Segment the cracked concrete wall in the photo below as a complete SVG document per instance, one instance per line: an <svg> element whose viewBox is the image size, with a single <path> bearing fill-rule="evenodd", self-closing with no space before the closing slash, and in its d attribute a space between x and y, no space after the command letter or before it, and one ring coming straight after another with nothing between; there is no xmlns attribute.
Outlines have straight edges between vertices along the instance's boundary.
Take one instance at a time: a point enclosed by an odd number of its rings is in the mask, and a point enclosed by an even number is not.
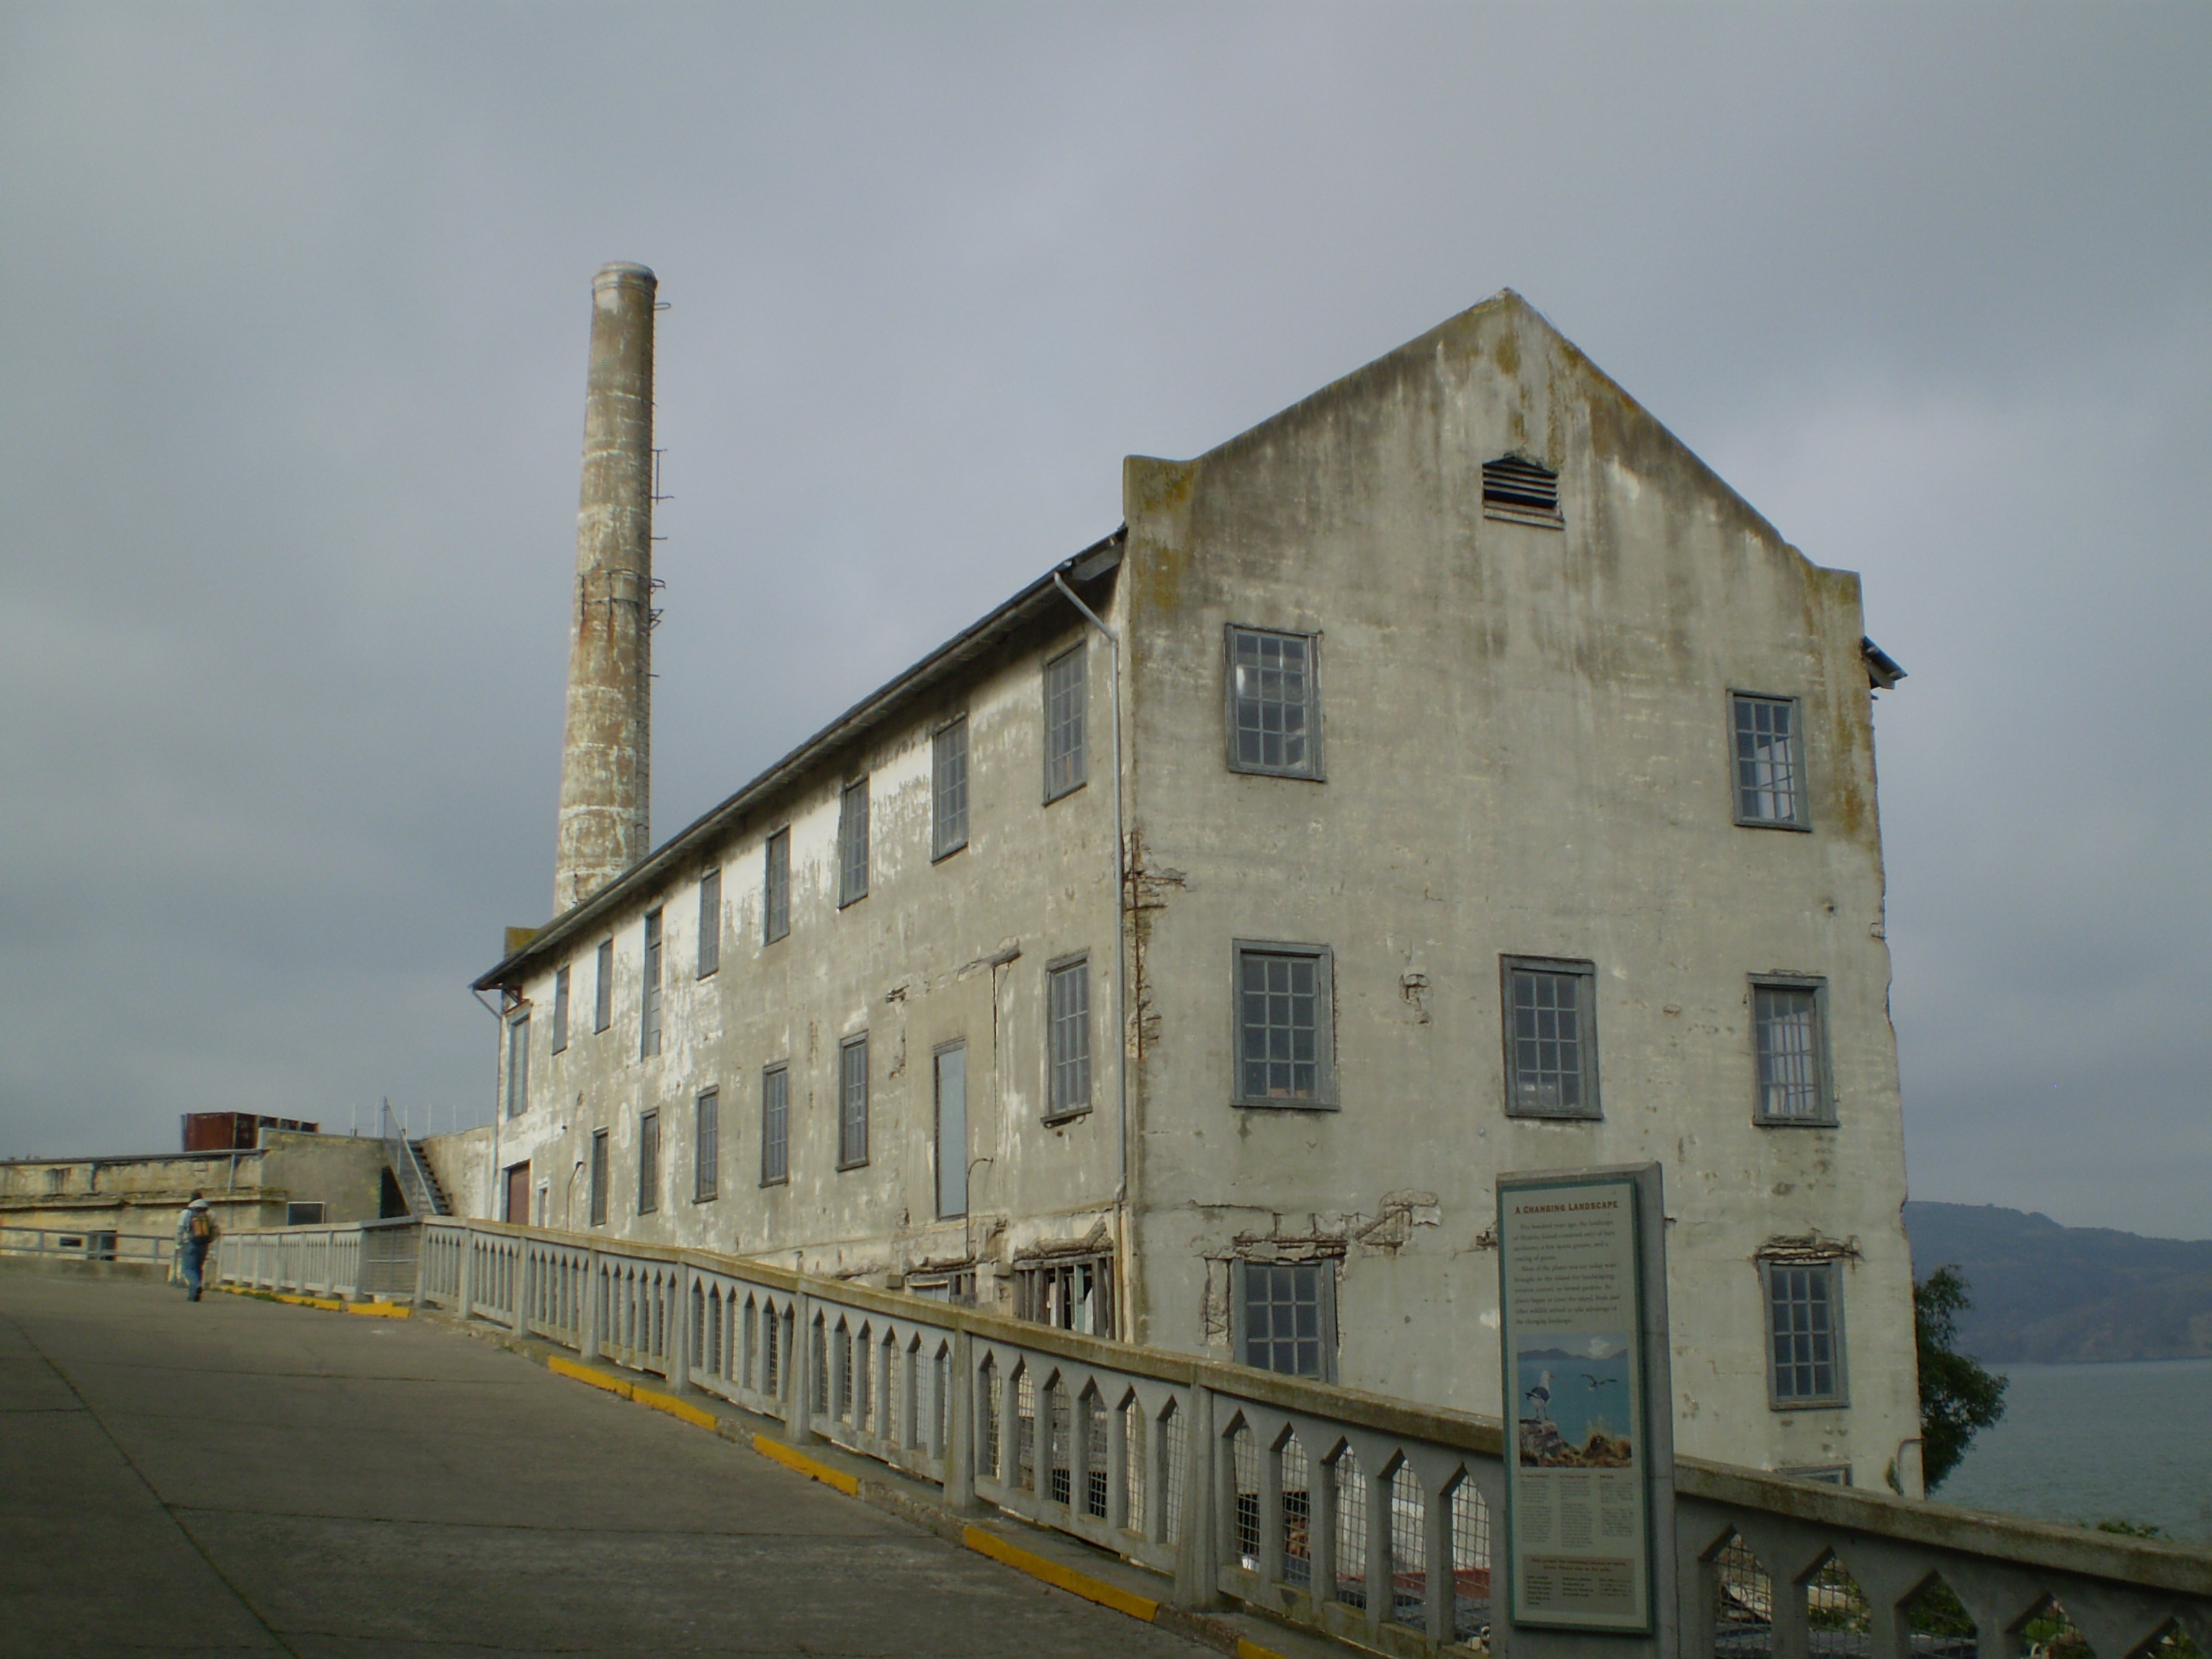
<svg viewBox="0 0 2212 1659"><path fill-rule="evenodd" d="M1071 606L1063 608L842 756L829 757L678 879L634 902L572 951L568 1047L550 1051L556 962L544 964L522 988L531 1020L527 1111L466 1135L434 1139L431 1156L463 1214L499 1215L502 1170L528 1161L535 1220L587 1232L591 1134L605 1128L611 1149L608 1231L619 1237L768 1256L809 1270L886 1280L980 1258L987 1305L1004 1299L1003 1267L1017 1251L1116 1227L1114 878L1109 658ZM1045 964L1079 951L1090 954L1092 1109L1062 1123L1044 1124ZM1079 642L1087 648L1088 783L1043 804L1042 665ZM934 1050L955 1041L967 1043L969 1215L944 1221L936 1216ZM963 711L969 720L969 843L933 861L933 733ZM839 1170L836 1101L839 1042L865 1030L870 1037L870 1158L864 1167ZM865 773L870 780L871 878L868 896L840 910L836 902L839 799L843 785ZM763 1068L788 1063L790 1177L782 1186L760 1184ZM641 1057L643 917L657 903L664 911L662 1052ZM764 943L765 842L789 827L790 933ZM695 1101L708 1087L719 1090L719 1196L695 1200ZM698 975L699 877L709 865L721 871L720 936L717 971ZM657 1109L661 1126L660 1202L653 1212L637 1212L641 1115ZM592 1031L599 939L613 940L613 1018L607 1031Z"/></svg>
<svg viewBox="0 0 2212 1659"><path fill-rule="evenodd" d="M1478 307L1194 462L1130 460L1126 475L1133 793L1142 1114L1136 1230L1147 1310L1136 1338L1174 1347L1224 1346L1230 1259L1298 1250L1340 1260L1340 1380L1350 1385L1486 1413L1500 1412L1493 1182L1498 1172L1658 1160L1666 1172L1680 1449L1774 1467L1844 1464L1872 1485L1917 1432L1902 1148L1858 580L1813 565L1522 302L1509 295ZM1336 1110L1232 1107L1232 940L1327 945L1333 951ZM1594 961L1602 1121L1556 1123L1506 1115L1500 957L1510 953ZM1770 1410L1759 1253L1771 1238L1807 1233L1857 1241L1844 1268L1849 1407ZM1224 624L1316 632L1327 781L1239 775L1224 765ZM1748 975L1783 970L1825 977L1836 1127L1756 1126ZM1741 828L1733 821L1729 690L1801 696L1811 770L1811 831ZM1481 464L1516 451L1559 471L1563 530L1485 517Z"/></svg>

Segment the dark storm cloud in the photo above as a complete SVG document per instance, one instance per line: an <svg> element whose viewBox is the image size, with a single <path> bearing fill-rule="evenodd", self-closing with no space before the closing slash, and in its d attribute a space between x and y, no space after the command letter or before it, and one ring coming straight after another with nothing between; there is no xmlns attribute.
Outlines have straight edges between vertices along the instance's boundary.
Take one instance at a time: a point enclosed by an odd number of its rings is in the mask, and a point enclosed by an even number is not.
<svg viewBox="0 0 2212 1659"><path fill-rule="evenodd" d="M659 409L669 461L655 747L655 823L665 834L935 641L1117 521L1120 456L1196 453L1504 285L1517 287L1820 561L1865 572L1870 629L1913 672L1879 710L1900 1043L1916 1194L2042 1206L2065 1220L2203 1236L2212 1025L2195 1006L2208 979L2206 541L2197 496L2212 438L2212 118L2200 88L2212 25L2200 8L1944 9L0 9L0 675L8 780L0 826L0 1154L163 1146L180 1110L238 1105L336 1120L380 1096L480 1120L489 1109L492 1024L459 988L548 904L588 273L610 257L650 262L665 283Z"/></svg>

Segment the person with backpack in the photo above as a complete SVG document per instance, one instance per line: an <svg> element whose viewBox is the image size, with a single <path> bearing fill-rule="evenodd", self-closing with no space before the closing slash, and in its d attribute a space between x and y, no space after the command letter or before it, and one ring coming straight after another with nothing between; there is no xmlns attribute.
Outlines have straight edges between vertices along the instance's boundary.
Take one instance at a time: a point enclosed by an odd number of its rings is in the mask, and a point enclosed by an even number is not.
<svg viewBox="0 0 2212 1659"><path fill-rule="evenodd" d="M176 1241L177 1260L187 1288L188 1300L197 1302L202 1298L204 1267L207 1253L215 1242L219 1231L202 1192L195 1190L179 1219Z"/></svg>

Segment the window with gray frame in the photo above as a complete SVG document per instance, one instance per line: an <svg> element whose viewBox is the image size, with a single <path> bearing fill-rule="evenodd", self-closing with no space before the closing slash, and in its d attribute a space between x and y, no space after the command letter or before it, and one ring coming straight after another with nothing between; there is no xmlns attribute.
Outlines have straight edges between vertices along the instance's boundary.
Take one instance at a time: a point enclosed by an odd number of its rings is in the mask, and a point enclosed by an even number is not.
<svg viewBox="0 0 2212 1659"><path fill-rule="evenodd" d="M610 939L601 942L595 953L594 1032L605 1032L611 1024L614 948L613 940Z"/></svg>
<svg viewBox="0 0 2212 1659"><path fill-rule="evenodd" d="M641 1113L639 1122L639 1157L637 1210L640 1214L650 1213L658 1208L660 1143L659 1111L654 1109Z"/></svg>
<svg viewBox="0 0 2212 1659"><path fill-rule="evenodd" d="M790 858L789 830L787 826L771 834L765 843L763 893L763 943L774 943L789 933Z"/></svg>
<svg viewBox="0 0 2212 1659"><path fill-rule="evenodd" d="M1091 1104L1091 1010L1087 956L1075 956L1047 965L1048 1059L1048 1119L1087 1111Z"/></svg>
<svg viewBox="0 0 2212 1659"><path fill-rule="evenodd" d="M1776 1408L1843 1405L1846 1402L1839 1263L1834 1261L1794 1262L1771 1261L1762 1264L1766 1299L1771 1404Z"/></svg>
<svg viewBox="0 0 2212 1659"><path fill-rule="evenodd" d="M695 1202L705 1202L719 1198L719 1090L709 1089L701 1092L696 1099L695 1137Z"/></svg>
<svg viewBox="0 0 2212 1659"><path fill-rule="evenodd" d="M839 872L839 907L842 908L866 896L869 890L869 779L863 777L846 786L841 794L838 833Z"/></svg>
<svg viewBox="0 0 2212 1659"><path fill-rule="evenodd" d="M1086 696L1085 649L1080 643L1046 664L1043 675L1045 757L1044 799L1048 803L1083 786L1087 777L1085 713Z"/></svg>
<svg viewBox="0 0 2212 1659"><path fill-rule="evenodd" d="M1315 779L1322 777L1316 635L1231 626L1227 629L1228 766L1234 771Z"/></svg>
<svg viewBox="0 0 2212 1659"><path fill-rule="evenodd" d="M1809 828L1798 698L1731 693L1737 823L1748 825L1796 829Z"/></svg>
<svg viewBox="0 0 2212 1659"><path fill-rule="evenodd" d="M609 1134L606 1129L599 1129L592 1133L589 1166L589 1220L592 1226L605 1225L608 1220Z"/></svg>
<svg viewBox="0 0 2212 1659"><path fill-rule="evenodd" d="M1233 1103L1243 1107L1328 1107L1335 1103L1333 1046L1333 957L1328 947L1240 940L1235 945L1236 1066Z"/></svg>
<svg viewBox="0 0 2212 1659"><path fill-rule="evenodd" d="M520 1115L528 1106L529 1015L526 1012L510 1017L507 1024L507 1050L506 1116L512 1117Z"/></svg>
<svg viewBox="0 0 2212 1659"><path fill-rule="evenodd" d="M865 1164L868 1160L869 1066L867 1035L863 1033L842 1040L839 1051L839 1169L846 1169Z"/></svg>
<svg viewBox="0 0 2212 1659"><path fill-rule="evenodd" d="M1757 1121L1765 1123L1833 1123L1834 1111L1828 1073L1825 1020L1826 983L1815 978L1753 978L1750 988L1756 1060Z"/></svg>
<svg viewBox="0 0 2212 1659"><path fill-rule="evenodd" d="M641 993L641 1057L657 1056L661 1051L663 911L657 908L645 915Z"/></svg>
<svg viewBox="0 0 2212 1659"><path fill-rule="evenodd" d="M698 917L697 976L703 979L718 972L721 910L721 873L719 867L703 872L699 882Z"/></svg>
<svg viewBox="0 0 2212 1659"><path fill-rule="evenodd" d="M1334 1380L1336 1367L1336 1320L1334 1263L1327 1261L1306 1263L1267 1263L1238 1260L1231 1264L1234 1353L1238 1361L1250 1367L1328 1382Z"/></svg>
<svg viewBox="0 0 2212 1659"><path fill-rule="evenodd" d="M965 847L969 837L969 781L968 721L964 715L938 729L933 741L933 859L941 859Z"/></svg>
<svg viewBox="0 0 2212 1659"><path fill-rule="evenodd" d="M571 969L566 964L556 969L550 1052L558 1054L568 1047L571 979Z"/></svg>
<svg viewBox="0 0 2212 1659"><path fill-rule="evenodd" d="M778 1064L764 1069L762 1087L762 1139L761 1185L767 1186L782 1183L788 1179L788 1073L786 1065Z"/></svg>
<svg viewBox="0 0 2212 1659"><path fill-rule="evenodd" d="M1594 963L1526 957L1505 957L1503 965L1505 1021L1506 1108L1510 1115L1593 1119L1600 1117Z"/></svg>

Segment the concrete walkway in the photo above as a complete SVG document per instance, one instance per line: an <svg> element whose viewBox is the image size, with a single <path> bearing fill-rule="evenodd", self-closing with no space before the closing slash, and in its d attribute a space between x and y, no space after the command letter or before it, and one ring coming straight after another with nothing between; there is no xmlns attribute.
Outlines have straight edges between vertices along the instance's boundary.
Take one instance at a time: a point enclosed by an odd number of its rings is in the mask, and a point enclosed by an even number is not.
<svg viewBox="0 0 2212 1659"><path fill-rule="evenodd" d="M665 1415L580 1386L498 1348L411 1321L361 1318L212 1294L197 1306L152 1279L70 1276L0 1263L0 1659L100 1659L131 1653L340 1656L707 1655L1120 1656L1186 1659L1204 1650L1172 1635L1054 1590Z"/></svg>

